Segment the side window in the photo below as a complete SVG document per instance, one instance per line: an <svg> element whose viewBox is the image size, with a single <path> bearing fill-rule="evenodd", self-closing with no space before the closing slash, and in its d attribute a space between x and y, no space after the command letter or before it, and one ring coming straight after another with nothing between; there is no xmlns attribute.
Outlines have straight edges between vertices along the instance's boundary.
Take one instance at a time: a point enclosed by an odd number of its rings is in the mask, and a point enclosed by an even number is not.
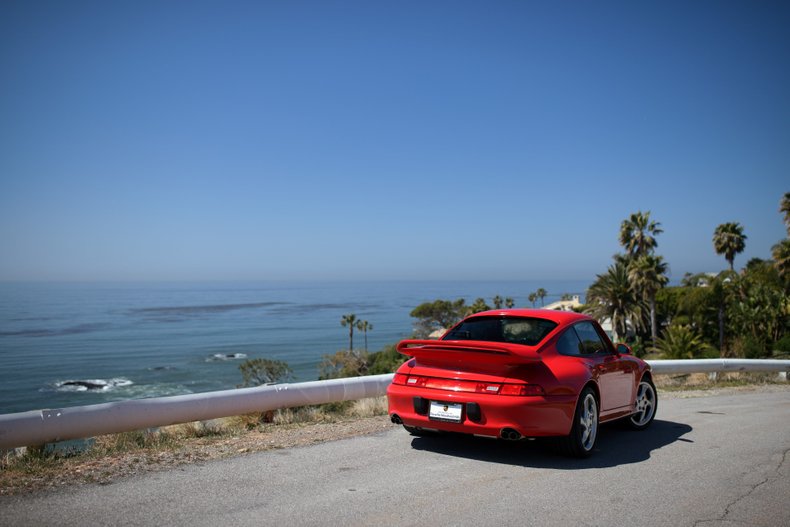
<svg viewBox="0 0 790 527"><path fill-rule="evenodd" d="M573 327L571 327L563 333L557 341L556 348L559 353L565 355L572 355L579 356L582 352L582 346L576 332Z"/></svg>
<svg viewBox="0 0 790 527"><path fill-rule="evenodd" d="M580 322L574 326L582 343L583 349L583 354L588 355L602 352L607 349L593 325L588 322Z"/></svg>

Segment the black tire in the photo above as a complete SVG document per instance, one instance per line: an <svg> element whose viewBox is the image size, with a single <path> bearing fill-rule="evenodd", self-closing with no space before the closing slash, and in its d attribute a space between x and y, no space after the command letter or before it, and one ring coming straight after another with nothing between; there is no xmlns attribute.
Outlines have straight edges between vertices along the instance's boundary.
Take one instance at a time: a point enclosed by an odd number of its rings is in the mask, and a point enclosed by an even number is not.
<svg viewBox="0 0 790 527"><path fill-rule="evenodd" d="M573 457L584 458L590 456L595 446L599 424L599 416L598 403L593 389L588 386L582 392L577 402L573 420L573 424L569 435L560 439L559 444L564 453Z"/></svg>
<svg viewBox="0 0 790 527"><path fill-rule="evenodd" d="M651 378L648 376L642 378L637 388L637 394L635 400L635 412L625 420L629 428L639 431L643 430L650 426L654 419L656 414L658 403L657 391Z"/></svg>

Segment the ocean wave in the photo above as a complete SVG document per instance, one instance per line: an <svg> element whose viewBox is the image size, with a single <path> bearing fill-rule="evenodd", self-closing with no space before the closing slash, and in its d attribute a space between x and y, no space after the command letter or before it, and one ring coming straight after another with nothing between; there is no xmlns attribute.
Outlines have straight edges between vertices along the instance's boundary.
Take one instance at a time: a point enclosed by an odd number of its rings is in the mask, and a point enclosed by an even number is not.
<svg viewBox="0 0 790 527"><path fill-rule="evenodd" d="M67 392L107 392L118 388L130 386L134 384L131 380L123 378L114 378L112 379L106 379L69 380L56 382L55 385L56 390Z"/></svg>
<svg viewBox="0 0 790 527"><path fill-rule="evenodd" d="M184 395L193 393L193 391L181 384L157 383L152 384L141 384L128 387L123 390L123 397L118 396L120 400L137 399L145 398Z"/></svg>

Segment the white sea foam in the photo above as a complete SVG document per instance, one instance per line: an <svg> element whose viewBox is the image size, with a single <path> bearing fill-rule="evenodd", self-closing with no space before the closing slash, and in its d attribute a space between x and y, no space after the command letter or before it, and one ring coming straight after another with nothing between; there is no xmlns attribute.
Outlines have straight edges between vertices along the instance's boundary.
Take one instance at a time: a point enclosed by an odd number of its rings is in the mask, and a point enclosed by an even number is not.
<svg viewBox="0 0 790 527"><path fill-rule="evenodd" d="M123 378L114 378L112 379L97 379L69 380L56 382L55 386L58 391L73 392L107 392L120 387L130 386L134 384L131 380Z"/></svg>
<svg viewBox="0 0 790 527"><path fill-rule="evenodd" d="M226 354L219 353L209 356L206 360L206 362L225 361L246 359L248 354L240 353L232 353Z"/></svg>

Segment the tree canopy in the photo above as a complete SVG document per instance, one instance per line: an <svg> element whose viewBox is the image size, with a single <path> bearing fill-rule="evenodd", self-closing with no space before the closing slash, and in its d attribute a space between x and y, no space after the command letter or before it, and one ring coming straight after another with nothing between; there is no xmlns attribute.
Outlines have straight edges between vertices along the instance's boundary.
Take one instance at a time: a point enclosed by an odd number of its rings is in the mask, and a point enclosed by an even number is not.
<svg viewBox="0 0 790 527"><path fill-rule="evenodd" d="M632 257L637 257L646 255L652 252L658 244L655 237L663 232L659 223L650 219L650 211L643 213L639 211L630 215L628 219L622 221L619 236L620 244L625 248L628 255Z"/></svg>
<svg viewBox="0 0 790 527"><path fill-rule="evenodd" d="M713 239L714 248L717 254L724 255L730 266L730 270L734 270L734 261L735 255L744 251L747 237L743 232L743 228L738 222L729 222L717 226L714 232Z"/></svg>

